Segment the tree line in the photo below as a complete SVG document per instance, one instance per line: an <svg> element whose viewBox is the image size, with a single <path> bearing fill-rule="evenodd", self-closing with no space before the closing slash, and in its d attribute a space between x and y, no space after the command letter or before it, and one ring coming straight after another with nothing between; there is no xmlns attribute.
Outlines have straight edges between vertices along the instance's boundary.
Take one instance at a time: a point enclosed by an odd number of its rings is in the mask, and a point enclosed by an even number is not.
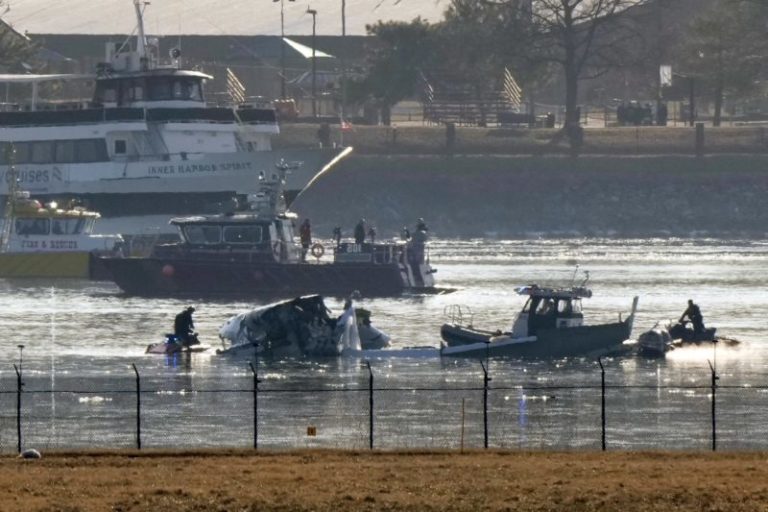
<svg viewBox="0 0 768 512"><path fill-rule="evenodd" d="M664 97L664 85L659 74L660 65L671 65L675 83L695 82L700 94L710 95L714 106L714 124L720 124L724 98L760 98L765 96L764 75L767 60L768 4L765 0L697 0L686 7L681 0L451 0L441 20L432 24L418 17L410 22L381 21L366 28L371 38L365 70L347 81L348 100L352 102L373 101L382 112L382 118L386 123L389 109L401 100L418 95L424 74L445 76L480 96L503 86L501 70L510 68L532 104L539 90L554 90L565 107L564 133L573 141L579 138L579 104L584 95L581 89L601 82L605 88L629 75L635 76L632 94L660 100Z"/></svg>

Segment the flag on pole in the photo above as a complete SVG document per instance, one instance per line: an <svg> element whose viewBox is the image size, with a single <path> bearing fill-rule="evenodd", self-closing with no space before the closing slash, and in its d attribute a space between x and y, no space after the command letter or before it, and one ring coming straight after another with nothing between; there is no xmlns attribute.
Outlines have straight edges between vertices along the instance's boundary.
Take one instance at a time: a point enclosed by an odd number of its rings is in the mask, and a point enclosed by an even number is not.
<svg viewBox="0 0 768 512"><path fill-rule="evenodd" d="M512 107L520 107L522 100L522 90L517 83L512 74L507 67L504 68L503 89L503 93Z"/></svg>
<svg viewBox="0 0 768 512"><path fill-rule="evenodd" d="M245 87L230 68L226 68L226 79L227 91L233 103L240 104L245 102L245 93L246 91Z"/></svg>

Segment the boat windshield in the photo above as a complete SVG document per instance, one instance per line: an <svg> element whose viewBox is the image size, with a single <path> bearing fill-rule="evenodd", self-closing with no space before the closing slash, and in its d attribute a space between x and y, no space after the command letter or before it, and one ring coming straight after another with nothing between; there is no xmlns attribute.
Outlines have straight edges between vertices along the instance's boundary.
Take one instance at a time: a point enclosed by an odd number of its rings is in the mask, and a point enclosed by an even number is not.
<svg viewBox="0 0 768 512"><path fill-rule="evenodd" d="M224 229L224 242L234 244L248 244L252 245L262 242L262 230L261 226L226 226Z"/></svg>
<svg viewBox="0 0 768 512"><path fill-rule="evenodd" d="M55 235L74 235L82 233L86 225L86 218L53 218L51 232Z"/></svg>
<svg viewBox="0 0 768 512"><path fill-rule="evenodd" d="M46 235L49 233L50 225L50 219L44 218L16 218L16 234L21 235Z"/></svg>
<svg viewBox="0 0 768 512"><path fill-rule="evenodd" d="M184 237L188 243L195 244L217 244L221 242L221 230L220 226L208 225L190 225L183 228Z"/></svg>

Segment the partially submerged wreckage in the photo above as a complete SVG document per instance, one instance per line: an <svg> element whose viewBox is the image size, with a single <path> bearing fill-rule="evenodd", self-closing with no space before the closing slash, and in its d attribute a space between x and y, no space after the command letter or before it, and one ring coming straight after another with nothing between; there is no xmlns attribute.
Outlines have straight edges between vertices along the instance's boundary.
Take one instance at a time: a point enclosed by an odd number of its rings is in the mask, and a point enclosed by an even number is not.
<svg viewBox="0 0 768 512"><path fill-rule="evenodd" d="M351 300L346 301L344 313L338 317L333 316L320 295L310 295L272 304L233 316L219 330L219 336L225 345L218 353L230 353L253 352L270 357L311 357L334 356L370 349L379 349L388 346L390 338L370 324L370 311L355 308Z"/></svg>

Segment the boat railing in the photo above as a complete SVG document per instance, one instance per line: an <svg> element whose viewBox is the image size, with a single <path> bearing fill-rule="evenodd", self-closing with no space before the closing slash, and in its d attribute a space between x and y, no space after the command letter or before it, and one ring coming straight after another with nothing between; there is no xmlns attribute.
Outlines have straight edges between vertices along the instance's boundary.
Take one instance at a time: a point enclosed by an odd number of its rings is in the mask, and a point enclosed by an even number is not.
<svg viewBox="0 0 768 512"><path fill-rule="evenodd" d="M217 123L236 123L238 118L245 124L277 124L274 111L270 109L241 109L237 111L237 117L233 108L154 108L120 107L111 108L95 107L83 109L53 110L25 111L0 111L0 126L51 126L77 124L91 124L109 122L157 122L192 123L196 122Z"/></svg>
<svg viewBox="0 0 768 512"><path fill-rule="evenodd" d="M443 315L453 325L458 325L470 327L473 325L473 320L474 314L469 306L456 304L452 304L444 307Z"/></svg>

